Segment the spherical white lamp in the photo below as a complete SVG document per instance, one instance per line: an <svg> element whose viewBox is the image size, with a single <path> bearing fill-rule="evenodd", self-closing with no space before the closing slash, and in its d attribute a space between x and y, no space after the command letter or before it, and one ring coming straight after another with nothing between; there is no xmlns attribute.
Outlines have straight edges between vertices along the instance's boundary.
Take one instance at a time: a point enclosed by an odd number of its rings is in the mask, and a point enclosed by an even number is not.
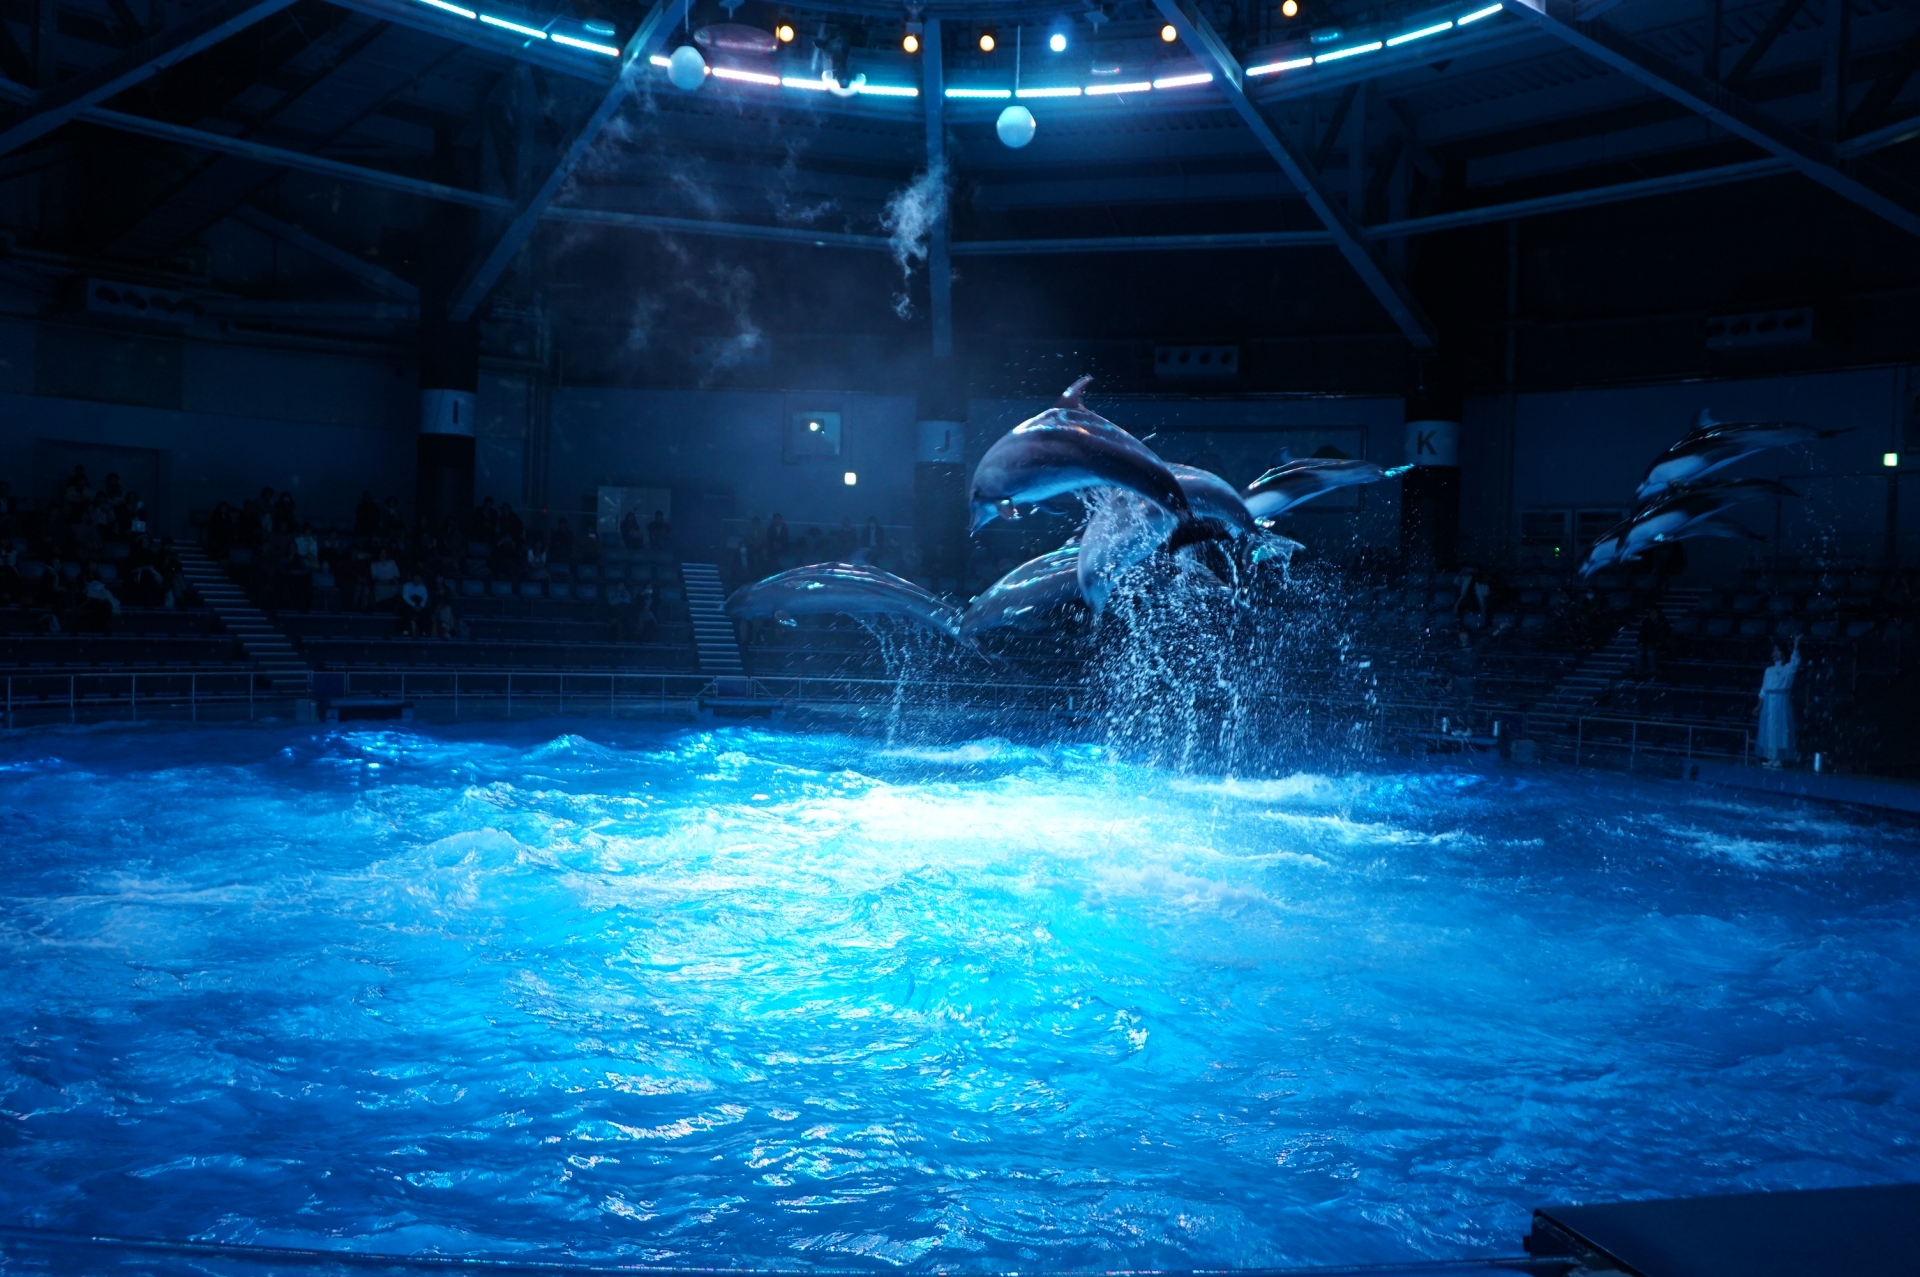
<svg viewBox="0 0 1920 1277"><path fill-rule="evenodd" d="M703 84L707 74L707 65L701 52L693 45L682 45L669 56L668 78L675 87L685 91L695 91Z"/></svg>
<svg viewBox="0 0 1920 1277"><path fill-rule="evenodd" d="M996 123L996 131L1003 144L1012 149L1024 148L1033 138L1037 127L1036 120L1029 109L1020 105L1010 105L1001 112Z"/></svg>

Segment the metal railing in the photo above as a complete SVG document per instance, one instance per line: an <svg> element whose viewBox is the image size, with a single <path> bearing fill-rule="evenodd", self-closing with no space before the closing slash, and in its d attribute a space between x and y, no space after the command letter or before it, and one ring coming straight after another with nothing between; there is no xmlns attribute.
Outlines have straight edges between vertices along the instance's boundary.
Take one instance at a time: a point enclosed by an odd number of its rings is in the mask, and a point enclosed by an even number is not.
<svg viewBox="0 0 1920 1277"><path fill-rule="evenodd" d="M197 721L202 708L218 707L235 710L244 705L249 721L255 717L261 702L270 699L260 685L265 676L250 668L190 671L32 671L4 675L4 705L0 712L0 723L12 728L18 714L29 711L66 711L69 722L79 722L80 712L125 709L136 722L143 707L151 710L164 706L187 706L190 719Z"/></svg>
<svg viewBox="0 0 1920 1277"><path fill-rule="evenodd" d="M1687 763L1699 756L1720 759L1739 758L1743 765L1751 760L1752 734L1749 729L1720 725L1603 715L1588 715L1578 718L1573 764L1582 764L1589 751L1626 750L1628 771L1635 771L1641 756L1678 758ZM1598 735L1589 732L1589 724L1628 728L1624 741L1617 733ZM1737 752L1730 747L1736 737L1739 743Z"/></svg>

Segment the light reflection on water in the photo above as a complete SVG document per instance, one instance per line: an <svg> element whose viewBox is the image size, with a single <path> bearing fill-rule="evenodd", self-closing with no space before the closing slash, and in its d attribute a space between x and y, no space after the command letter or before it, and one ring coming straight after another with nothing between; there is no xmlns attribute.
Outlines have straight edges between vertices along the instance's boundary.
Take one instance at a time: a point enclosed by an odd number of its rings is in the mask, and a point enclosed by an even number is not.
<svg viewBox="0 0 1920 1277"><path fill-rule="evenodd" d="M1920 885L1911 827L1669 784L1549 773L1422 771L1211 781L1129 766L1094 748L993 742L898 750L839 736L538 726L455 730L34 733L1 742L0 1222L219 1240L655 1261L941 1267L1290 1265L1514 1253L1532 1205L1558 1200L1920 1179L1920 944L1913 921Z"/></svg>

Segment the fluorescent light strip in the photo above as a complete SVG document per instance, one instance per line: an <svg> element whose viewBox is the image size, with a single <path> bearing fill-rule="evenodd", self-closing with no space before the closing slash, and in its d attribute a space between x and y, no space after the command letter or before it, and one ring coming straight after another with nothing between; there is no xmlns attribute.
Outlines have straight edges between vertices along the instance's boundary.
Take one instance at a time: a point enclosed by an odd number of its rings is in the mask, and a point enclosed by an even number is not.
<svg viewBox="0 0 1920 1277"><path fill-rule="evenodd" d="M1444 21L1437 24L1390 38L1385 43L1387 47L1392 48L1450 30L1454 24L1450 21Z"/></svg>
<svg viewBox="0 0 1920 1277"><path fill-rule="evenodd" d="M1267 75L1307 67L1313 65L1313 57L1304 57L1273 63L1263 64L1246 68L1243 74L1250 77Z"/></svg>
<svg viewBox="0 0 1920 1277"><path fill-rule="evenodd" d="M1331 62L1362 54L1378 51L1384 47L1382 42L1376 41L1368 44L1349 47L1317 56L1314 60L1316 64Z"/></svg>
<svg viewBox="0 0 1920 1277"><path fill-rule="evenodd" d="M555 43L592 52L615 57L619 56L621 51L615 47L579 39L559 33L552 33L549 38Z"/></svg>
<svg viewBox="0 0 1920 1277"><path fill-rule="evenodd" d="M1015 97L1025 99L1060 98L1081 96L1083 91L1079 86L1056 86L1052 87L1025 88L1015 91Z"/></svg>
<svg viewBox="0 0 1920 1277"><path fill-rule="evenodd" d="M779 82L784 87L792 89L824 92L829 90L831 86L824 79L813 79L798 77L783 77Z"/></svg>
<svg viewBox="0 0 1920 1277"><path fill-rule="evenodd" d="M917 98L920 94L918 87L908 86L864 84L858 87L859 94L888 97Z"/></svg>
<svg viewBox="0 0 1920 1277"><path fill-rule="evenodd" d="M971 99L1011 99L1012 91L1008 89L974 88L946 88L945 95L950 98Z"/></svg>
<svg viewBox="0 0 1920 1277"><path fill-rule="evenodd" d="M672 65L669 57L656 54L650 56L649 61L653 66L664 68L668 68Z"/></svg>
<svg viewBox="0 0 1920 1277"><path fill-rule="evenodd" d="M1085 90L1085 96L1101 96L1137 92L1151 91L1153 87L1152 82L1126 82L1128 83L1090 85Z"/></svg>
<svg viewBox="0 0 1920 1277"><path fill-rule="evenodd" d="M479 15L479 21L485 24L508 30L530 38L545 40L548 38L547 32L484 13Z"/></svg>
<svg viewBox="0 0 1920 1277"><path fill-rule="evenodd" d="M476 12L441 0L419 0L424 4L469 20L474 19L478 16Z"/></svg>
<svg viewBox="0 0 1920 1277"><path fill-rule="evenodd" d="M1456 26L1464 26L1502 12L1502 5L1495 4L1472 12L1456 20Z"/></svg>
<svg viewBox="0 0 1920 1277"><path fill-rule="evenodd" d="M710 68L710 73L716 78L731 80L773 87L782 87L782 77L761 73L751 72L728 67Z"/></svg>
<svg viewBox="0 0 1920 1277"><path fill-rule="evenodd" d="M1152 87L1157 90L1161 90L1192 86L1211 82L1213 78L1212 74L1202 72L1158 79L1152 82Z"/></svg>

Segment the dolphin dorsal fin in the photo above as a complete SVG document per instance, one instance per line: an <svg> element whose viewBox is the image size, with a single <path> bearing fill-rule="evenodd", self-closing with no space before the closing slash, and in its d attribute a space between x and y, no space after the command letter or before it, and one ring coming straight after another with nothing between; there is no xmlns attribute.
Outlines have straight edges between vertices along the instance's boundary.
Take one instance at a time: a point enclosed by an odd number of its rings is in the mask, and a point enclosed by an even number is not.
<svg viewBox="0 0 1920 1277"><path fill-rule="evenodd" d="M1060 409L1077 410L1084 410L1082 395L1084 391L1093 381L1092 375L1082 375L1073 382L1061 395L1055 406Z"/></svg>
<svg viewBox="0 0 1920 1277"><path fill-rule="evenodd" d="M1719 424L1708 409L1703 408L1695 414L1691 424L1693 432L1699 432L1708 430Z"/></svg>

